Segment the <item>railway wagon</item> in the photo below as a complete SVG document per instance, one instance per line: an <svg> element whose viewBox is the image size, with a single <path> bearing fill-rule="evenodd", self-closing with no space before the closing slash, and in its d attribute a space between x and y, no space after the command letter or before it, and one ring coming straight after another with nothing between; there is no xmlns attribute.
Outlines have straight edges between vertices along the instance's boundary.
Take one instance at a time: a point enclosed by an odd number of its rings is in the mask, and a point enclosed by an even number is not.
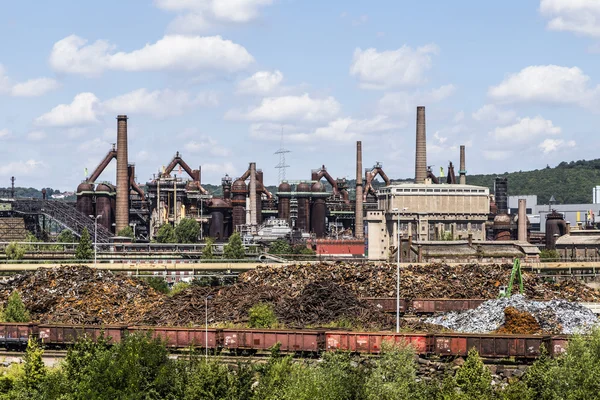
<svg viewBox="0 0 600 400"><path fill-rule="evenodd" d="M41 324L37 326L37 335L42 342L47 346L62 347L73 344L84 337L96 341L103 335L106 340L110 343L119 343L127 331L127 327L123 325L81 325L51 324Z"/></svg>
<svg viewBox="0 0 600 400"><path fill-rule="evenodd" d="M459 334L451 333L449 334L434 334L434 341L435 345L434 350L435 354L441 356L466 356L471 348L475 348L479 353L481 357L492 358L505 358L509 357L522 358L537 358L540 354L540 348L542 344L547 345L550 338L546 336L532 335L500 335L478 334Z"/></svg>
<svg viewBox="0 0 600 400"><path fill-rule="evenodd" d="M549 338L545 344L547 350L550 356L555 357L559 356L567 351L569 337L564 335L560 335L558 336L553 336Z"/></svg>
<svg viewBox="0 0 600 400"><path fill-rule="evenodd" d="M35 335L37 329L37 325L32 323L0 323L0 346L9 349L21 350L26 348L29 337Z"/></svg>
<svg viewBox="0 0 600 400"><path fill-rule="evenodd" d="M353 332L345 331L341 332L337 331L329 331L325 333L326 337L326 350L331 351L341 350L342 351L349 351L355 353L376 354L380 353L384 342L388 342L394 344L407 344L413 346L416 353L426 355L432 353L433 349L433 344L432 335L425 333L413 333L407 334L383 332Z"/></svg>
<svg viewBox="0 0 600 400"><path fill-rule="evenodd" d="M159 338L167 347L174 348L183 348L192 347L216 349L220 348L221 344L221 330L212 328L207 329L203 328L168 327L138 326L131 326L127 328L129 333L143 333L150 332L151 336L155 338Z"/></svg>
<svg viewBox="0 0 600 400"><path fill-rule="evenodd" d="M221 333L222 337L222 346L224 350L228 350L234 352L248 352L253 353L269 349L280 342L280 350L284 352L303 353L311 353L318 354L324 348L325 342L325 331L321 330L267 330L245 329L223 329Z"/></svg>
<svg viewBox="0 0 600 400"><path fill-rule="evenodd" d="M400 313L431 314L452 311L461 311L476 308L486 300L484 299L449 299L442 298L438 299L400 299ZM384 312L395 313L397 302L396 298L364 298L362 299L377 307Z"/></svg>

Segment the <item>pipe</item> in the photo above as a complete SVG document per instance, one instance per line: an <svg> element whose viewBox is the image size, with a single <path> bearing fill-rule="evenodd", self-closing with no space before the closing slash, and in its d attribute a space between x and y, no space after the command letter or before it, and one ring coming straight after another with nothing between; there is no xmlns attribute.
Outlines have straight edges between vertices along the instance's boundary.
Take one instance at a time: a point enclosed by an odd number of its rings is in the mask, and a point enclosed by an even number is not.
<svg viewBox="0 0 600 400"><path fill-rule="evenodd" d="M135 167L132 163L131 165L130 163L128 172L129 176L129 182L131 189L133 189L140 197L142 201L145 201L145 194L144 192L135 181Z"/></svg>
<svg viewBox="0 0 600 400"><path fill-rule="evenodd" d="M518 240L525 242L527 241L527 227L526 204L526 199L519 199L518 202Z"/></svg>
<svg viewBox="0 0 600 400"><path fill-rule="evenodd" d="M117 152L114 147L109 151L105 157L101 162L96 168L91 175L87 180L87 182L92 183L96 181L96 180L102 173L112 160L112 159L117 157Z"/></svg>
<svg viewBox="0 0 600 400"><path fill-rule="evenodd" d="M362 239L364 235L363 212L363 191L362 168L362 142L357 140L356 167L356 193L355 216L355 235L358 239Z"/></svg>
<svg viewBox="0 0 600 400"><path fill-rule="evenodd" d="M256 188L257 178L256 167L256 163L252 162L249 167L250 173L250 185L249 189L250 205L250 224L255 227L257 223L257 216L256 214L257 210L256 203L257 199Z"/></svg>
<svg viewBox="0 0 600 400"><path fill-rule="evenodd" d="M415 165L415 183L423 184L427 176L426 146L426 131L425 108L424 106L418 106L417 109L416 132L416 142Z"/></svg>
<svg viewBox="0 0 600 400"><path fill-rule="evenodd" d="M465 146L461 144L460 149L460 161L459 178L459 182L462 186L466 184L466 177L465 156Z"/></svg>
<svg viewBox="0 0 600 400"><path fill-rule="evenodd" d="M117 118L117 188L116 211L116 233L129 226L129 187L128 164L128 149L127 126L127 115L119 115Z"/></svg>

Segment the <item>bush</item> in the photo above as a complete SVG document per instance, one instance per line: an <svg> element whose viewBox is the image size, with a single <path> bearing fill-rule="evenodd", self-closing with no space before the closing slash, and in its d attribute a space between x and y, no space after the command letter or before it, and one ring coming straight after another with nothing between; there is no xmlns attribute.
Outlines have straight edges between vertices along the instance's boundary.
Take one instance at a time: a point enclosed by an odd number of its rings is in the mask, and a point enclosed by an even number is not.
<svg viewBox="0 0 600 400"><path fill-rule="evenodd" d="M159 277L148 277L150 278L145 278L146 282L155 290L158 292L166 294L169 293L169 287L167 282L163 278Z"/></svg>
<svg viewBox="0 0 600 400"><path fill-rule="evenodd" d="M135 241L135 236L132 227L128 226L119 231L117 234L117 236L123 237L127 237L131 239L133 241Z"/></svg>
<svg viewBox="0 0 600 400"><path fill-rule="evenodd" d="M3 312L2 319L5 322L28 322L31 320L30 315L25 306L18 291L14 290L9 297L7 303L6 308Z"/></svg>
<svg viewBox="0 0 600 400"><path fill-rule="evenodd" d="M84 228L81 235L78 245L76 249L75 256L76 260L92 260L94 253L93 248L93 244L88 231L87 228Z"/></svg>
<svg viewBox="0 0 600 400"><path fill-rule="evenodd" d="M208 237L205 242L205 247L203 248L202 255L202 259L209 260L209 259L213 259L214 257L213 251L214 239Z"/></svg>
<svg viewBox="0 0 600 400"><path fill-rule="evenodd" d="M12 242L7 245L5 249L5 253L8 259L11 260L19 260L23 259L24 255L25 255L26 251L25 247L15 242Z"/></svg>
<svg viewBox="0 0 600 400"><path fill-rule="evenodd" d="M168 223L164 223L164 224L160 226L157 232L156 237L156 241L159 243L177 243L177 239L174 228Z"/></svg>
<svg viewBox="0 0 600 400"><path fill-rule="evenodd" d="M555 262L560 261L560 255L557 250L556 250L545 249L540 251L540 260L542 261L551 262Z"/></svg>
<svg viewBox="0 0 600 400"><path fill-rule="evenodd" d="M224 246L223 253L223 257L226 259L245 259L245 249L242 243L240 234L236 231L229 239L228 244Z"/></svg>
<svg viewBox="0 0 600 400"><path fill-rule="evenodd" d="M71 231L67 229L63 229L57 237L57 242L62 243L75 243L76 241L75 237Z"/></svg>
<svg viewBox="0 0 600 400"><path fill-rule="evenodd" d="M306 255L314 255L315 251L310 248L309 248L304 244L298 244L294 246L293 247L293 254Z"/></svg>
<svg viewBox="0 0 600 400"><path fill-rule="evenodd" d="M290 245L287 240L283 239L278 239L272 243L269 247L269 254L273 254L275 255L279 254L283 254L287 255L292 253L292 249Z"/></svg>
<svg viewBox="0 0 600 400"><path fill-rule="evenodd" d="M198 241L198 237L200 233L200 224L196 220L189 218L183 218L179 223L175 229L175 233L178 243L195 243Z"/></svg>
<svg viewBox="0 0 600 400"><path fill-rule="evenodd" d="M186 282L180 281L176 283L175 283L172 288L170 294L171 295L175 295L185 290L191 286L191 284Z"/></svg>
<svg viewBox="0 0 600 400"><path fill-rule="evenodd" d="M270 328L274 327L277 323L277 318L275 315L272 305L264 303L260 303L252 307L249 311L249 328Z"/></svg>

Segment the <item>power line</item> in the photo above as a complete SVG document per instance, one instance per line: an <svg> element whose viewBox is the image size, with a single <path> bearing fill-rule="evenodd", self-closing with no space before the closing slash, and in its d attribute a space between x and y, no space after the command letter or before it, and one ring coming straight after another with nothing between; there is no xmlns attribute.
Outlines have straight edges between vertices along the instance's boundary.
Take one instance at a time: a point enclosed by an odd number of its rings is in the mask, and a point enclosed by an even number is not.
<svg viewBox="0 0 600 400"><path fill-rule="evenodd" d="M284 148L283 144L284 142L284 137L283 126L281 132L281 137L280 148L273 154L279 154L279 163L274 167L278 169L278 181L281 182L286 180L286 168L290 166L286 164L286 153L290 153L291 151Z"/></svg>

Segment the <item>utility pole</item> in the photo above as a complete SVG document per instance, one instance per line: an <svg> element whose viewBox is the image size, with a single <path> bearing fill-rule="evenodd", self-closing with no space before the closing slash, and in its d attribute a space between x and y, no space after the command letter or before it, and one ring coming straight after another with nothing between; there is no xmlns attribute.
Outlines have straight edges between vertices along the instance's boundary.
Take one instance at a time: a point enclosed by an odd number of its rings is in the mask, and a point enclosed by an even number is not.
<svg viewBox="0 0 600 400"><path fill-rule="evenodd" d="M281 135L281 139L280 148L273 154L279 154L279 163L274 167L279 170L278 177L278 182L280 183L286 179L286 168L290 166L286 164L286 160L285 155L291 152L283 147L283 140L284 136L283 131L283 126L282 128Z"/></svg>
<svg viewBox="0 0 600 400"><path fill-rule="evenodd" d="M90 215L88 216L93 219L94 219L94 266L96 269L97 263L97 222L100 217L102 217L102 215L96 215L98 216Z"/></svg>
<svg viewBox="0 0 600 400"><path fill-rule="evenodd" d="M11 198L15 199L15 180L16 180L14 176L12 176L11 179Z"/></svg>

